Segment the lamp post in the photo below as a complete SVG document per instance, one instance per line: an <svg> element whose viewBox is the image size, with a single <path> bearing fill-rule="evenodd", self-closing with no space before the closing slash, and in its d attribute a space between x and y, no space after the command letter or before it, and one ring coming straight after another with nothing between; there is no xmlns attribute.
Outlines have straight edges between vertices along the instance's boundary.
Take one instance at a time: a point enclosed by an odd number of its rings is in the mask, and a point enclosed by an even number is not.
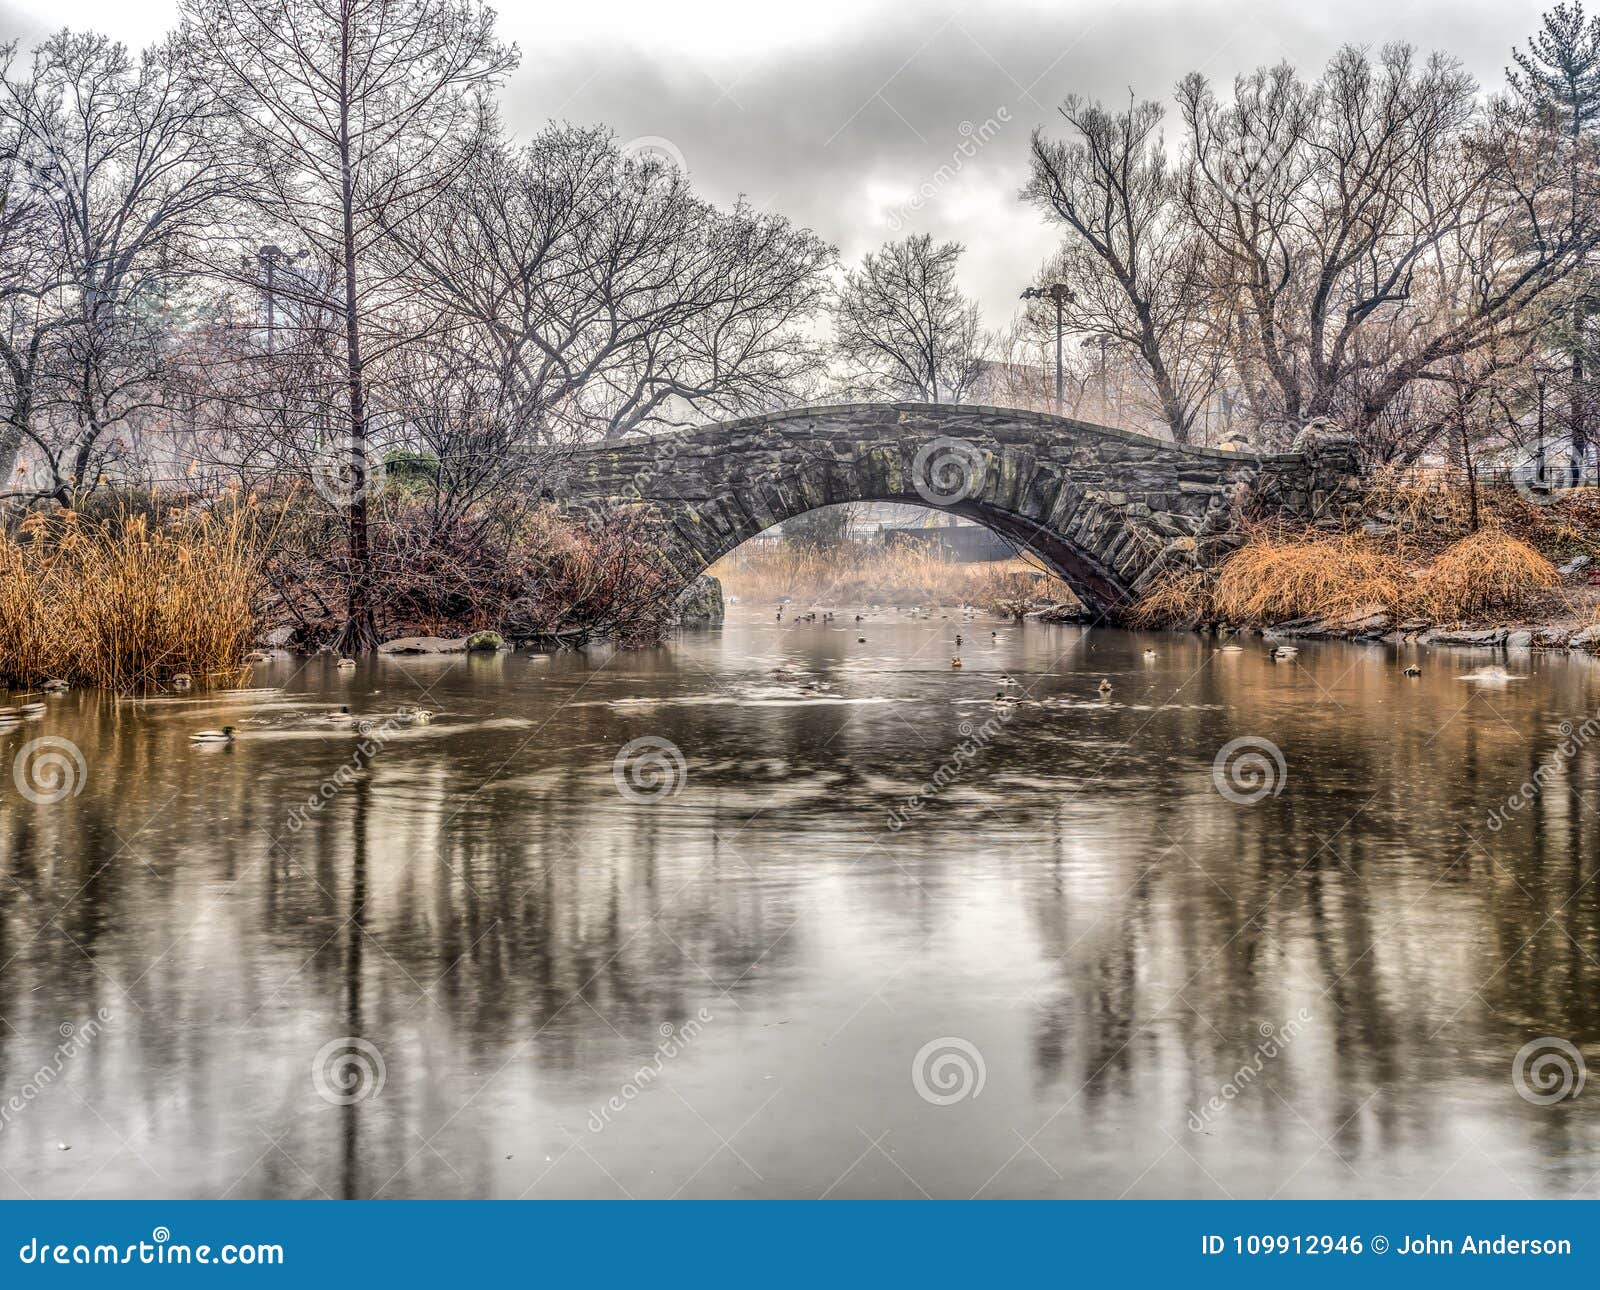
<svg viewBox="0 0 1600 1290"><path fill-rule="evenodd" d="M296 262L305 258L308 252L304 249L291 254L275 244L267 244L258 248L253 255L245 255L244 260L247 268L253 259L264 267L266 304L267 308L267 351L270 356L274 349L275 317L275 270L278 265Z"/></svg>
<svg viewBox="0 0 1600 1290"><path fill-rule="evenodd" d="M1043 287L1029 287L1020 294L1024 300L1047 299L1054 301L1056 321L1056 349L1055 404L1058 415L1064 413L1063 346L1063 313L1065 305L1074 301L1075 297L1068 287L1061 283L1053 283Z"/></svg>

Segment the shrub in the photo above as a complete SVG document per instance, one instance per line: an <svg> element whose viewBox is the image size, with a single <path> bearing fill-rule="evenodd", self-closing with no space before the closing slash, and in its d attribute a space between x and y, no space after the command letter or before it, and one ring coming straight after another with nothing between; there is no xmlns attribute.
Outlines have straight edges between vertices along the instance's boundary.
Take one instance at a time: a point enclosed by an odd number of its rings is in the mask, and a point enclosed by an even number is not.
<svg viewBox="0 0 1600 1290"><path fill-rule="evenodd" d="M1485 613L1520 609L1536 592L1556 585L1560 578L1553 564L1527 544L1499 530L1487 528L1451 544L1418 574L1418 597L1429 614L1440 620L1454 620Z"/></svg>
<svg viewBox="0 0 1600 1290"><path fill-rule="evenodd" d="M1176 568L1162 575L1134 606L1131 616L1134 623L1141 626L1189 626L1212 616L1213 578L1207 571L1194 568Z"/></svg>
<svg viewBox="0 0 1600 1290"><path fill-rule="evenodd" d="M1304 535L1297 538L1278 538L1256 533L1222 565L1213 597L1216 614L1227 621L1257 625L1304 617L1339 618L1371 603L1398 609L1409 583L1400 560L1375 548L1369 540L1356 534Z"/></svg>

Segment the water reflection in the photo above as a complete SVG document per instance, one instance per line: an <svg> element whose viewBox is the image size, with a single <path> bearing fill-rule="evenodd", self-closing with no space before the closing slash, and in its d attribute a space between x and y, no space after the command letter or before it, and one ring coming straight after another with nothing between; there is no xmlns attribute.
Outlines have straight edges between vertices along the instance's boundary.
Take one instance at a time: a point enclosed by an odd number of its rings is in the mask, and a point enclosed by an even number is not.
<svg viewBox="0 0 1600 1290"><path fill-rule="evenodd" d="M1597 1055L1596 753L1581 724L1598 707L1591 661L1537 656L1512 665L1531 679L1495 689L1456 679L1490 658L1428 654L1415 681L1382 649L1308 645L1290 665L1194 639L1039 627L969 630L962 673L947 667L957 621L876 617L858 631L752 621L646 653L389 661L341 674L324 661L262 669L253 696L129 704L74 693L0 741L5 766L41 734L72 740L88 768L79 794L49 805L0 794L0 1190L14 1196L1587 1195L1600 1169L1593 1089L1543 1106L1518 1095L1511 1066L1525 1043L1550 1036ZM1243 736L1282 750L1281 790L1244 805L1216 791L1212 759ZM619 749L642 737L668 741L682 756L665 787L625 796L612 772ZM326 720L341 704L377 721L417 701L441 711L430 726L388 725L376 740ZM983 1088L955 1064L915 1071L919 1053L954 1039L977 1053ZM333 1069L318 1054L351 1039L371 1046L375 1062ZM196 751L187 732L232 720L235 744ZM63 1032L105 1009L106 1025L63 1057ZM1545 786L1508 809L1520 784Z"/></svg>

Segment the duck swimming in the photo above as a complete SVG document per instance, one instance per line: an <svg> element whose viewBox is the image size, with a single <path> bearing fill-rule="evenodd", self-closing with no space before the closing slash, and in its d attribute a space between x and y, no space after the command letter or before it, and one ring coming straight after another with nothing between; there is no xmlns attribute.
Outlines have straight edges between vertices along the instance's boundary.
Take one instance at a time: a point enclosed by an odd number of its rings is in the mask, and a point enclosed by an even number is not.
<svg viewBox="0 0 1600 1290"><path fill-rule="evenodd" d="M1108 679L1103 678L1097 687L1098 691L1101 695L1109 695L1112 691L1112 686Z"/></svg>
<svg viewBox="0 0 1600 1290"><path fill-rule="evenodd" d="M191 742L199 744L225 744L233 742L234 738L233 732L234 726L223 726L220 730L205 730L194 733L189 736Z"/></svg>
<svg viewBox="0 0 1600 1290"><path fill-rule="evenodd" d="M958 656L953 656L951 662L952 670L960 670L963 666L961 658Z"/></svg>

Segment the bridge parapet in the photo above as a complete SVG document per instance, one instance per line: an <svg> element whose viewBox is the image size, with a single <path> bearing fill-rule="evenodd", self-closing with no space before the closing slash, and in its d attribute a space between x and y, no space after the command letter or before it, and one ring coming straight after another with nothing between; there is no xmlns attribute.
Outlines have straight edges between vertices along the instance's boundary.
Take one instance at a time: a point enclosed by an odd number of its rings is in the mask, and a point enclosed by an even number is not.
<svg viewBox="0 0 1600 1290"><path fill-rule="evenodd" d="M1182 446L1130 432L1040 413L981 406L900 403L817 407L753 417L577 452L556 495L570 507L644 506L663 527L663 558L686 583L723 554L768 527L822 505L867 501L901 502L947 510L979 521L1040 554L1094 610L1115 617L1160 570L1229 546L1243 509L1273 511L1309 520L1340 507L1354 465L1353 452L1331 436L1297 445L1299 451L1273 456Z"/></svg>

